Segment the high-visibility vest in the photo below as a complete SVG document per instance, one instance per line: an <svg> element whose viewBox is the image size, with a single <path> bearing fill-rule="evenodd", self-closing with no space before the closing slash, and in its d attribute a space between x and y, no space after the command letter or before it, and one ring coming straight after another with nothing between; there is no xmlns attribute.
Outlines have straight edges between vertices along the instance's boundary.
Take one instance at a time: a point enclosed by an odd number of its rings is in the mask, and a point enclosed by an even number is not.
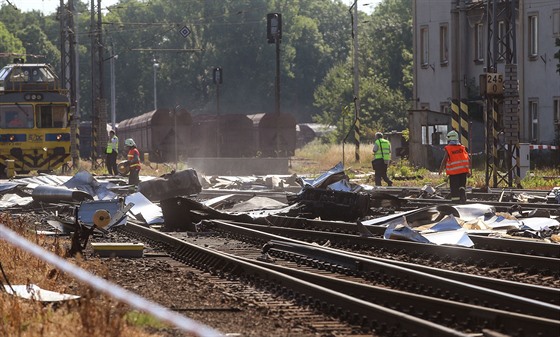
<svg viewBox="0 0 560 337"><path fill-rule="evenodd" d="M387 139L380 138L375 141L375 145L376 143L378 147L378 150L374 152L374 159L382 159L385 161L389 161L391 158L391 154L390 143Z"/></svg>
<svg viewBox="0 0 560 337"><path fill-rule="evenodd" d="M106 154L113 153L113 152L118 153L118 138L115 134L108 142L107 145L107 149ZM115 140L114 142L112 141Z"/></svg>
<svg viewBox="0 0 560 337"><path fill-rule="evenodd" d="M469 160L469 156L464 146L460 144L450 144L443 147L447 153L448 159L446 165L446 175L455 175L463 173L470 173Z"/></svg>
<svg viewBox="0 0 560 337"><path fill-rule="evenodd" d="M139 163L140 156L139 151L135 148L131 148L128 153L127 155L127 159L130 161L131 161L136 157L138 158L138 162L134 163L131 163L129 167L130 167L131 170L140 170L140 161Z"/></svg>

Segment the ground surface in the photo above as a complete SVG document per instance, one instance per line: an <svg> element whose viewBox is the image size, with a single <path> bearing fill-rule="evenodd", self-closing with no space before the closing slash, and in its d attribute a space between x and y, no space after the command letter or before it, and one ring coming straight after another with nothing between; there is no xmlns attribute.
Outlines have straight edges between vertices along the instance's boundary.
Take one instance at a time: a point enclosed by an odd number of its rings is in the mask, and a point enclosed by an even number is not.
<svg viewBox="0 0 560 337"><path fill-rule="evenodd" d="M106 258L102 261L109 269L109 280L148 299L181 313L190 318L207 325L229 336L260 336L283 337L338 336L335 334L326 334L318 333L301 321L292 317L288 318L283 317L282 312L273 305L268 308L260 291L249 286L235 284L187 266L168 257L164 257L148 248L145 258L130 259L118 258ZM184 336L183 332L170 328L150 329L166 337Z"/></svg>

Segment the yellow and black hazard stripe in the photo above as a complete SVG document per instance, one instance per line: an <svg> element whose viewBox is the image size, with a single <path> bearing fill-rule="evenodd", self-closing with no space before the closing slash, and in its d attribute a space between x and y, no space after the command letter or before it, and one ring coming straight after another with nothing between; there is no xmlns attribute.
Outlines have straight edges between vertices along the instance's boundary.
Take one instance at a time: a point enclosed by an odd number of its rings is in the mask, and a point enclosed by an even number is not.
<svg viewBox="0 0 560 337"><path fill-rule="evenodd" d="M459 134L461 144L470 149L469 138L469 112L468 105L465 100L454 99L451 103L452 119L451 123L452 129L456 130Z"/></svg>
<svg viewBox="0 0 560 337"><path fill-rule="evenodd" d="M354 126L355 136L355 158L356 162L359 162L360 160L360 144L361 140L360 139L361 135L360 130L360 119L358 118L356 118Z"/></svg>

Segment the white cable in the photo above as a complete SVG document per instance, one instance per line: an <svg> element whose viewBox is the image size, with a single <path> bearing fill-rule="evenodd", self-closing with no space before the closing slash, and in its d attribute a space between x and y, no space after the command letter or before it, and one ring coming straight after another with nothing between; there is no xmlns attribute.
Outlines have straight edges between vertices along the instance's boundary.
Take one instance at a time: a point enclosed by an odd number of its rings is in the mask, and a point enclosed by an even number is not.
<svg viewBox="0 0 560 337"><path fill-rule="evenodd" d="M217 331L205 325L174 312L156 303L149 301L142 297L91 273L69 262L31 242L23 238L0 223L0 239L3 239L20 248L32 254L36 257L56 267L62 271L73 276L79 280L100 292L110 296L138 310L148 313L161 320L167 322L184 331L202 337L206 337L225 336Z"/></svg>

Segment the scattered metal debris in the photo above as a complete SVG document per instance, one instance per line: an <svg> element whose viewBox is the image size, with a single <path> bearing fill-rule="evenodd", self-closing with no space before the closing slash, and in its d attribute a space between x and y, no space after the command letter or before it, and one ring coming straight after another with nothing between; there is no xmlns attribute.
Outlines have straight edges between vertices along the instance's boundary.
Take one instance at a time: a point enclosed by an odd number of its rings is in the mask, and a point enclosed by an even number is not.
<svg viewBox="0 0 560 337"><path fill-rule="evenodd" d="M55 203L60 202L79 202L87 200L93 200L93 197L87 192L76 190L71 189L64 187L42 186L38 186L33 190L32 195L33 200L41 202L51 202Z"/></svg>
<svg viewBox="0 0 560 337"><path fill-rule="evenodd" d="M58 302L72 300L80 298L80 296L60 293L47 290L45 290L34 284L29 284L25 285L3 285L6 293L22 298L36 301L45 302Z"/></svg>
<svg viewBox="0 0 560 337"><path fill-rule="evenodd" d="M139 190L145 197L151 201L157 201L178 196L187 196L199 194L202 188L195 170L191 169L175 172L174 172L146 181L141 182L139 185Z"/></svg>

